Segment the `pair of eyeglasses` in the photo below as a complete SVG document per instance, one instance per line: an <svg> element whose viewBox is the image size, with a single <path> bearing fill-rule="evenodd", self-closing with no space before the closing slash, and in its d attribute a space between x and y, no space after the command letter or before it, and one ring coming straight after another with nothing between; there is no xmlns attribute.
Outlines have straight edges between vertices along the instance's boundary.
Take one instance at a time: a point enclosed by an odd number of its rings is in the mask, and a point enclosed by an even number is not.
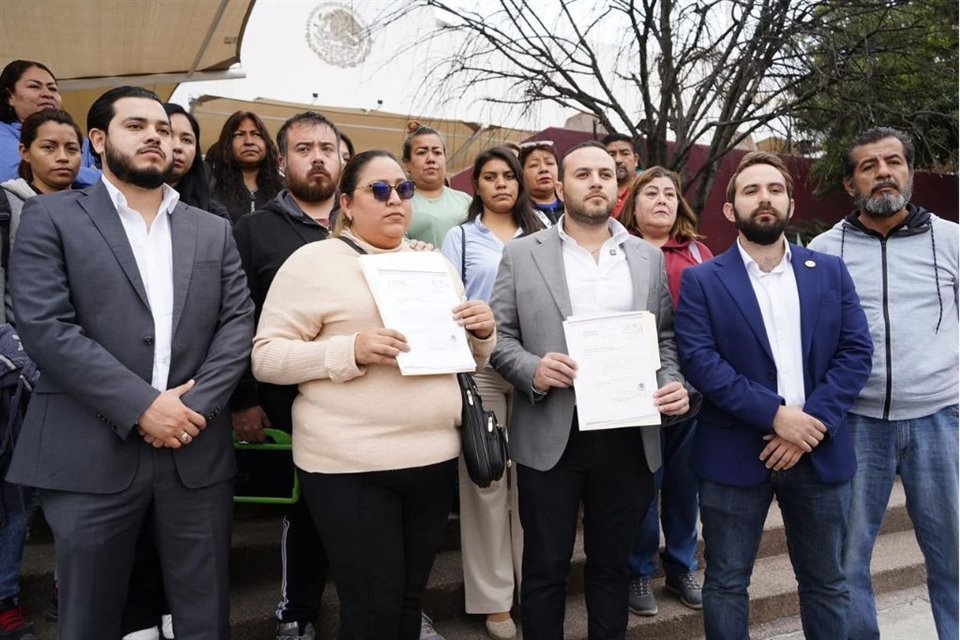
<svg viewBox="0 0 960 640"><path fill-rule="evenodd" d="M408 180L394 185L384 182L375 182L358 188L371 191L372 195L377 201L384 202L388 202L391 196L391 191L396 190L398 197L403 200L409 200L414 196L415 190L415 182Z"/></svg>
<svg viewBox="0 0 960 640"><path fill-rule="evenodd" d="M522 142L519 146L522 149L529 148L550 147L554 147L554 142L550 140L535 140L535 141Z"/></svg>

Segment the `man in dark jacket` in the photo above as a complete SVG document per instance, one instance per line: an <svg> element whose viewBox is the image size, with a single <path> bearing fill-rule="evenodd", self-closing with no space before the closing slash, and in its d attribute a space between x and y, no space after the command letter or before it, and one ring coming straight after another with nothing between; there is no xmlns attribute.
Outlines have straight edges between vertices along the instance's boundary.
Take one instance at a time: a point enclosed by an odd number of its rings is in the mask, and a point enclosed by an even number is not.
<svg viewBox="0 0 960 640"><path fill-rule="evenodd" d="M286 259L300 247L327 237L330 218L335 206L335 195L342 162L339 151L339 134L334 124L318 112L304 112L291 117L282 125L277 138L281 167L286 177L288 188L281 191L261 209L245 216L235 225L234 233L258 318L272 280ZM313 625L326 579L328 559L305 504L299 501L284 515L282 531L283 575L281 598L276 611L278 622L277 639L314 638ZM234 429L243 440L264 441L263 427L270 426L290 433L292 404L297 394L297 386L278 386L256 382L248 369L232 399Z"/></svg>

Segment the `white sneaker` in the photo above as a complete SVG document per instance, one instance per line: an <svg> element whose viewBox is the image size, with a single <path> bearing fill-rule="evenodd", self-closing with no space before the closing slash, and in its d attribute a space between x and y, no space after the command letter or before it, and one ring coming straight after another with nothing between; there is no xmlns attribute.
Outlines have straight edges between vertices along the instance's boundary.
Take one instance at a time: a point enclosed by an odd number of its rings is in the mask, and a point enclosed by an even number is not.
<svg viewBox="0 0 960 640"><path fill-rule="evenodd" d="M122 637L122 640L161 640L160 631L158 627L153 627L151 628L143 629L129 633Z"/></svg>
<svg viewBox="0 0 960 640"><path fill-rule="evenodd" d="M173 640L175 636L173 625L172 614L166 614L161 617L161 624L160 628L161 632L161 636L163 640Z"/></svg>

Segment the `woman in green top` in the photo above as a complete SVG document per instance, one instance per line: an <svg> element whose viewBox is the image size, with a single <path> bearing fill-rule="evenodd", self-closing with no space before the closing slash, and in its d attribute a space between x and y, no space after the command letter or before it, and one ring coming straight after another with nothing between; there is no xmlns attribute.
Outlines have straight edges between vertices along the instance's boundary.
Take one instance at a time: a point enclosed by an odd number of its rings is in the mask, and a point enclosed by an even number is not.
<svg viewBox="0 0 960 640"><path fill-rule="evenodd" d="M446 186L446 152L444 140L436 130L425 126L416 126L404 140L402 158L407 171L417 188L413 200L413 217L408 232L408 238L427 242L437 247L441 245L448 230L464 221L471 198L468 194Z"/></svg>

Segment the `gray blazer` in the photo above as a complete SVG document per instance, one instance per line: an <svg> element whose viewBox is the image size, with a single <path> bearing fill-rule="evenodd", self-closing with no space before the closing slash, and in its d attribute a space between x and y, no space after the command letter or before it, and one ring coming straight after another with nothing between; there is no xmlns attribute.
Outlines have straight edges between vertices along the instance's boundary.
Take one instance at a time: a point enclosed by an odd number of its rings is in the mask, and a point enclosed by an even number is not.
<svg viewBox="0 0 960 640"><path fill-rule="evenodd" d="M575 405L575 390L553 388L543 397L536 396L532 389L534 374L542 356L549 352L568 353L561 322L572 314L558 230L558 226L512 241L505 246L491 301L496 318L498 345L491 357L491 365L516 388L509 432L510 456L519 463L541 471L549 470L558 463L567 444ZM672 304L666 278L662 251L635 237L629 237L621 246L625 253L633 281L635 309L651 311L657 319L662 367L657 374L660 386L672 380L682 381L674 341ZM661 466L659 427L641 427L646 459L652 473Z"/></svg>
<svg viewBox="0 0 960 640"><path fill-rule="evenodd" d="M154 346L154 325L142 279L117 212L102 181L90 188L31 198L25 204L11 263L11 285L19 335L28 353L43 373L33 395L7 478L15 483L49 489L91 493L114 493L131 484L138 465L138 448L144 445L135 427L139 417L160 393L151 386ZM181 481L189 488L207 486L231 478L236 470L227 402L247 363L253 336L253 307L228 221L180 203L171 214L174 298L170 388L195 378L196 386L182 398L185 404L207 418L207 428L189 445L172 452Z"/></svg>

